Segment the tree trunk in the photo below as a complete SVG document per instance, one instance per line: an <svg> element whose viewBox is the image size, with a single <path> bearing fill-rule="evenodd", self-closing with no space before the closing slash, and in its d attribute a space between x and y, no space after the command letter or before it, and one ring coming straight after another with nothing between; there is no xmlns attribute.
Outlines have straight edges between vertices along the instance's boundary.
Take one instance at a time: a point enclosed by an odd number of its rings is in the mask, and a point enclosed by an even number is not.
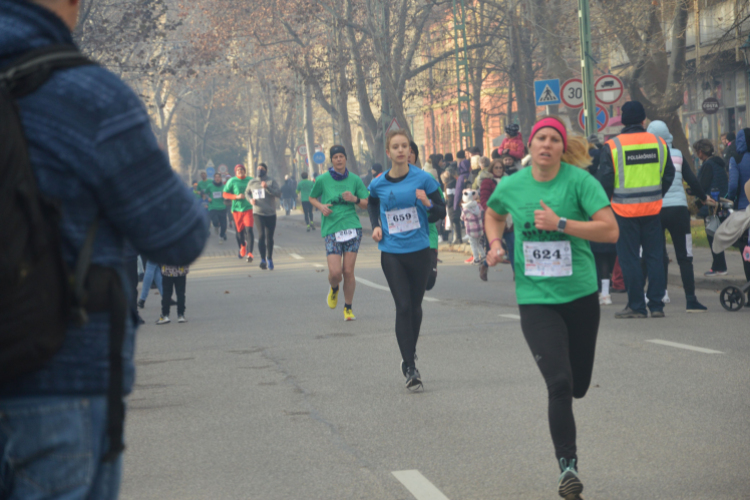
<svg viewBox="0 0 750 500"><path fill-rule="evenodd" d="M307 151L308 169L308 173L311 177L316 168L316 164L313 161L313 156L315 152L315 140L313 120L312 91L311 87L309 83L304 83L304 104L303 108L304 122L304 132L305 144Z"/></svg>

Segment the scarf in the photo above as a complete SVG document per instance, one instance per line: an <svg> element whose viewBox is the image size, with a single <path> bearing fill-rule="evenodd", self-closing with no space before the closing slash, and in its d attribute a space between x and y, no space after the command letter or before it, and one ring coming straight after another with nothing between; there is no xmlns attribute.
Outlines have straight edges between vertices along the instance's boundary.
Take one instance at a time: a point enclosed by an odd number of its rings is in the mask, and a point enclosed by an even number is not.
<svg viewBox="0 0 750 500"><path fill-rule="evenodd" d="M348 167L343 174L339 174L333 167L329 167L328 171L333 179L333 180L338 181L339 181L343 180L347 178L349 174Z"/></svg>

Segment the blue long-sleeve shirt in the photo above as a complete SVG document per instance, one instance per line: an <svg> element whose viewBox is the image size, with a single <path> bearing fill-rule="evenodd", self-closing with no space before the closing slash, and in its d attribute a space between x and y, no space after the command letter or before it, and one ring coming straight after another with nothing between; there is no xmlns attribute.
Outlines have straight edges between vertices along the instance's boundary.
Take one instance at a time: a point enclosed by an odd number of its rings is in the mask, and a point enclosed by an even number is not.
<svg viewBox="0 0 750 500"><path fill-rule="evenodd" d="M76 261L88 229L97 216L100 220L91 263L116 269L127 287L136 286L127 282L124 266L126 241L150 260L167 264L188 264L200 255L208 236L206 216L187 187L172 170L167 159L156 143L145 108L133 91L116 76L99 66L83 66L58 71L37 91L17 101L28 146L30 159L41 193L60 202L62 213L60 226L63 258L71 268ZM105 394L109 376L108 345L110 326L109 313L95 313L84 327L69 326L62 349L41 369L0 388L0 397L48 394ZM28 50L56 43L73 43L70 31L57 16L40 6L24 0L0 0L0 70ZM134 378L134 313L129 316L123 352L125 371L125 393L131 390Z"/></svg>
<svg viewBox="0 0 750 500"><path fill-rule="evenodd" d="M745 184L750 180L750 154L748 154L748 147L746 133L746 128L737 133L736 146L737 155L741 155L741 160L738 165L734 156L730 158L729 171L728 191L727 198L730 199L738 198L737 208L743 210L750 204L744 189Z"/></svg>

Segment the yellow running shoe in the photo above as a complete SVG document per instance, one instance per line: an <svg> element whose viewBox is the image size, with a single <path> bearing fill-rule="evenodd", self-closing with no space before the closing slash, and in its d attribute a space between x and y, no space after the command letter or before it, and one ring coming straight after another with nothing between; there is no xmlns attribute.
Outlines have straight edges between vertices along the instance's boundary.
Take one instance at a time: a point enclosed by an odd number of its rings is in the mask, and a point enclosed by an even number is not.
<svg viewBox="0 0 750 500"><path fill-rule="evenodd" d="M352 321L356 319L356 318L351 308L345 307L344 310L344 315L345 321Z"/></svg>
<svg viewBox="0 0 750 500"><path fill-rule="evenodd" d="M332 288L331 288L328 295L327 300L328 305L331 309L335 309L337 307L338 291L334 292Z"/></svg>

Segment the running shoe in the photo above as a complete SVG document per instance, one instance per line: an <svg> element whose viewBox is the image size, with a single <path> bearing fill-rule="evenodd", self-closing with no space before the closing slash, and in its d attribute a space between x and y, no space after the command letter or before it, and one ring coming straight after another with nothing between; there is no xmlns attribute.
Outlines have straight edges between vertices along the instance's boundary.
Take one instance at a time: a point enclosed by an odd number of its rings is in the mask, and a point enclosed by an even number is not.
<svg viewBox="0 0 750 500"><path fill-rule="evenodd" d="M240 258L244 258L247 254L247 250L246 245L241 245L240 250Z"/></svg>
<svg viewBox="0 0 750 500"><path fill-rule="evenodd" d="M466 264L473 264L474 262L474 257L472 256L470 257L463 262Z"/></svg>
<svg viewBox="0 0 750 500"><path fill-rule="evenodd" d="M274 265L272 259L269 258L267 261L268 269L272 271L273 269L274 271Z"/></svg>
<svg viewBox="0 0 750 500"><path fill-rule="evenodd" d="M611 305L612 303L611 296L609 295L603 295L599 294L599 304L602 305Z"/></svg>
<svg viewBox="0 0 750 500"><path fill-rule="evenodd" d="M703 313L707 311L707 307L698 302L697 298L695 296L687 298L686 311L688 313Z"/></svg>
<svg viewBox="0 0 750 500"><path fill-rule="evenodd" d="M328 305L331 309L335 309L337 307L337 303L338 295L339 291L334 292L332 288L331 288L328 295L327 302Z"/></svg>
<svg viewBox="0 0 750 500"><path fill-rule="evenodd" d="M266 270L267 268L267 263L265 259L262 259L259 266L261 268L259 269Z"/></svg>
<svg viewBox="0 0 750 500"><path fill-rule="evenodd" d="M406 388L410 390L416 390L423 387L421 376L419 372L415 366L411 366L406 369Z"/></svg>
<svg viewBox="0 0 750 500"><path fill-rule="evenodd" d="M633 310L627 306L621 311L615 313L615 318L619 319L634 318L647 318L647 315Z"/></svg>
<svg viewBox="0 0 750 500"><path fill-rule="evenodd" d="M145 306L145 301L143 299L139 299L137 303L138 308L139 308L143 309Z"/></svg>
<svg viewBox="0 0 750 500"><path fill-rule="evenodd" d="M178 323L186 323L187 321L187 320L184 315L178 315Z"/></svg>
<svg viewBox="0 0 750 500"><path fill-rule="evenodd" d="M225 244L224 243L225 240L220 237L218 241L220 245L221 244Z"/></svg>
<svg viewBox="0 0 750 500"><path fill-rule="evenodd" d="M160 316L156 323L157 325L161 325L166 324L171 322L170 318L167 316Z"/></svg>
<svg viewBox="0 0 750 500"><path fill-rule="evenodd" d="M479 276L482 281L488 281L488 266L485 262L481 262L479 268Z"/></svg>
<svg viewBox="0 0 750 500"><path fill-rule="evenodd" d="M714 276L723 276L728 274L728 271L715 271L711 269L703 274L708 277Z"/></svg>
<svg viewBox="0 0 750 500"><path fill-rule="evenodd" d="M564 458L560 458L561 474L558 483L558 495L566 500L583 500L580 494L583 492L584 487L578 475L578 472L576 466L576 459L570 459L569 461Z"/></svg>
<svg viewBox="0 0 750 500"><path fill-rule="evenodd" d="M306 228L306 232L310 232L311 231L311 227L309 223Z"/></svg>
<svg viewBox="0 0 750 500"><path fill-rule="evenodd" d="M354 321L356 318L351 308L344 307L344 315L345 321Z"/></svg>
<svg viewBox="0 0 750 500"><path fill-rule="evenodd" d="M671 302L671 300L670 298L667 290L665 290L665 294L662 300L664 304L667 304Z"/></svg>
<svg viewBox="0 0 750 500"><path fill-rule="evenodd" d="M246 262L250 263L252 262L254 257L252 253L251 252L247 252Z"/></svg>
<svg viewBox="0 0 750 500"><path fill-rule="evenodd" d="M654 318L663 318L665 317L665 313L662 311L652 311L651 313L651 317Z"/></svg>

